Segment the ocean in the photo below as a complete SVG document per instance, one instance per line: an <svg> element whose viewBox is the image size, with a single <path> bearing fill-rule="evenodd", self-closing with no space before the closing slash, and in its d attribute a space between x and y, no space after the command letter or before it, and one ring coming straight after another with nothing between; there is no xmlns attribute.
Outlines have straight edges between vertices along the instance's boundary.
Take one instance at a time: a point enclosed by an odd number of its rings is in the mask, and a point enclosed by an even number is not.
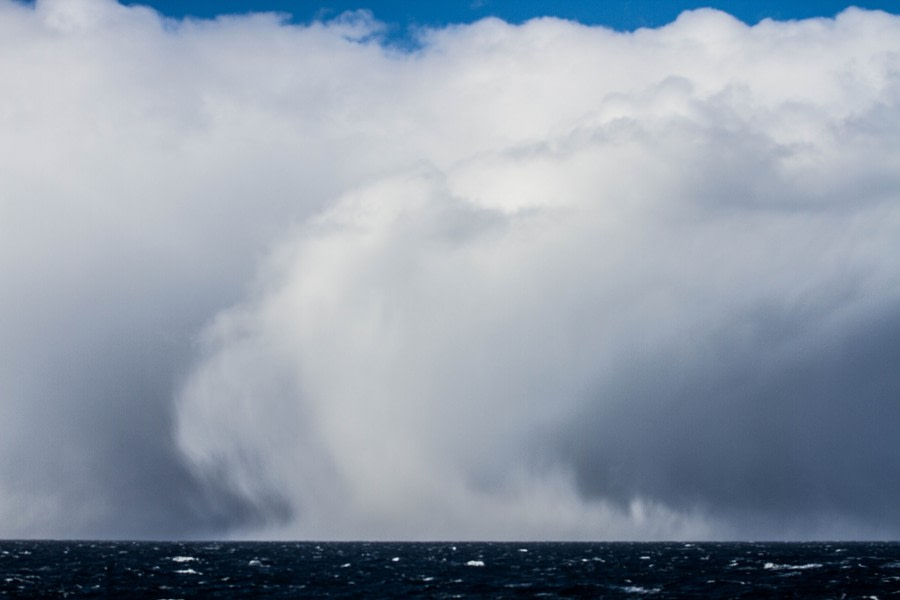
<svg viewBox="0 0 900 600"><path fill-rule="evenodd" d="M184 542L0 541L0 597L5 598L367 598L701 598L833 598L900 599L900 543L540 543Z"/></svg>

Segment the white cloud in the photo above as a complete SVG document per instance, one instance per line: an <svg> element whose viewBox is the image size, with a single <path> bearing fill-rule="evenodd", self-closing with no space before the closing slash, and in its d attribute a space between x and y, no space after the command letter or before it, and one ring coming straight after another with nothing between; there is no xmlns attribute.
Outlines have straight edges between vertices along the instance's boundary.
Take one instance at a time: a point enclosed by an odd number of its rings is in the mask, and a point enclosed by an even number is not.
<svg viewBox="0 0 900 600"><path fill-rule="evenodd" d="M175 478L179 499L129 532L151 535L166 523L222 534L329 538L647 538L897 533L900 514L868 498L846 499L850 487L891 487L900 463L862 471L858 463L898 450L884 426L898 417L891 395L866 382L894 385L891 364L853 359L896 346L900 273L892 259L898 249L900 20L888 14L851 9L833 19L747 26L716 10L689 11L667 27L624 34L548 18L514 26L493 19L424 33L422 49L407 53L382 48L369 37L380 27L363 13L327 25L291 26L270 15L181 23L103 0L0 5L1 36L0 75L12 92L0 100L2 178L1 316L17 315L1 350L8 415L0 448L28 458L34 497L69 499L81 532L126 532L132 512L122 506L123 472L152 465L132 486L142 492ZM63 439L92 466L71 477L47 439ZM13 514L21 503L11 491L19 476L0 470L0 510ZM24 535L64 531L51 510L45 522L3 532ZM853 402L864 404L858 420L845 419ZM42 429L32 439L11 435L25 427ZM201 348L191 348L188 337L203 328Z"/></svg>

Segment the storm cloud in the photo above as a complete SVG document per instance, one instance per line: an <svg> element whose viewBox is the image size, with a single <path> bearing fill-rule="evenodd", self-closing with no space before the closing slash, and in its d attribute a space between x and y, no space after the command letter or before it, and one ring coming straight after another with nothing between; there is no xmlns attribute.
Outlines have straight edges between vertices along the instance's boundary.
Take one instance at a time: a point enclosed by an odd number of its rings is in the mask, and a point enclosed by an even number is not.
<svg viewBox="0 0 900 600"><path fill-rule="evenodd" d="M413 49L383 42L384 27L363 11L304 26L267 14L178 21L109 0L40 0L32 5L0 0L0 530L2 537L221 537L449 539L898 538L900 531L900 377L900 17L850 8L834 18L746 25L719 11L690 10L665 27L625 33L549 18L513 25L495 19L419 32Z"/></svg>

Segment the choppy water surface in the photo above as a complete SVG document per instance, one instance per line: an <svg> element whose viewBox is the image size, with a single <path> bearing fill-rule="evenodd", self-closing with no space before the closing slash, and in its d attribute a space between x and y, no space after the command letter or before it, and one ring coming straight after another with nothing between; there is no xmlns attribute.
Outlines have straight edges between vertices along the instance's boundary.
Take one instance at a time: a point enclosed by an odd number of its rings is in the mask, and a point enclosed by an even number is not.
<svg viewBox="0 0 900 600"><path fill-rule="evenodd" d="M623 598L900 598L900 543L721 544L701 543L194 543L29 541L0 541L0 598L229 598L233 597L276 598Z"/></svg>

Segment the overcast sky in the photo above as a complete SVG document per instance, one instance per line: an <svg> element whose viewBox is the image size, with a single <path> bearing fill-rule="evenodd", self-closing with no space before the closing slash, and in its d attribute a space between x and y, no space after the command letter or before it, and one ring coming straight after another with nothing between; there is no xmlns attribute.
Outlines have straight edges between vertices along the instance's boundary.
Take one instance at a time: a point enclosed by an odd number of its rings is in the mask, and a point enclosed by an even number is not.
<svg viewBox="0 0 900 600"><path fill-rule="evenodd" d="M820 17L792 21L740 17L719 10L691 10L635 31L624 21L383 16L387 22L431 24L403 31L413 44L399 44L372 12L322 12L319 17L244 13L215 19L200 9L174 14L112 0L0 0L0 537L293 539L893 539L900 537L900 17L875 10L830 8Z"/></svg>

